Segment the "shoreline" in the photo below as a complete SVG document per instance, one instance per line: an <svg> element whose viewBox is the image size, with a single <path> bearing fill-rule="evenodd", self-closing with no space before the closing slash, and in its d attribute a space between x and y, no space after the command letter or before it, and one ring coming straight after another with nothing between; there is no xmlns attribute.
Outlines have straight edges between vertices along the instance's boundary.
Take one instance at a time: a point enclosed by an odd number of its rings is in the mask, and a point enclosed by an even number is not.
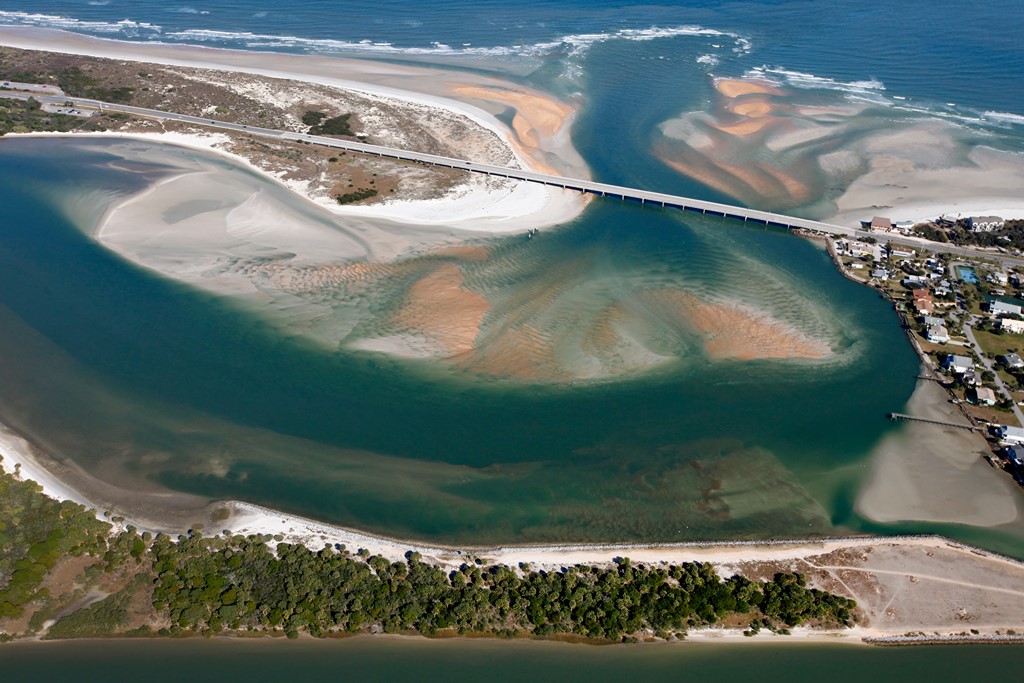
<svg viewBox="0 0 1024 683"><path fill-rule="evenodd" d="M366 99L433 115L438 120L457 118L498 139L515 166L546 172L559 171L589 178L590 171L568 136L578 108L541 92L495 78L421 66L393 65L383 61L274 53L257 53L200 46L152 44L94 38L57 30L0 25L0 45L19 49L232 74L304 84L356 94ZM589 205L589 198L572 191L520 181L487 179L470 174L435 199L404 199L397 195L369 205L340 205L330 197L311 192L305 180L284 178L285 173L262 168L246 155L232 150L239 138L221 133L195 132L113 131L95 135L135 137L221 154L282 185L335 216L374 219L413 224L424 229L453 229L481 235L519 233L572 221ZM514 129L488 110L515 112ZM46 133L24 133L9 137L42 135ZM71 136L88 134L71 132L60 135ZM515 97L505 92L516 88Z"/></svg>

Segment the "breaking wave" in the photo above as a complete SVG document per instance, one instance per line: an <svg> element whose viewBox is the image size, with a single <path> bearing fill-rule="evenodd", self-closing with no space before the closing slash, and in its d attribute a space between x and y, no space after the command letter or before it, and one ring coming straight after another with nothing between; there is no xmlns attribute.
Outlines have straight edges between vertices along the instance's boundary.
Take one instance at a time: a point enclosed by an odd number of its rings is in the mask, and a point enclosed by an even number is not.
<svg viewBox="0 0 1024 683"><path fill-rule="evenodd" d="M503 46L474 46L467 43L457 47L438 42L425 46L399 46L387 41L362 40L355 41L200 28L165 31L161 25L124 19L116 22L91 21L50 14L0 10L0 23L36 26L125 38L192 43L217 43L219 47L295 49L310 52L335 52L356 51L395 54L450 56L515 56L538 57L553 55L580 56L596 44L613 40L645 41L684 36L697 36L727 38L732 40L734 53L742 55L750 52L753 46L748 38L739 34L695 25L622 29L600 32L571 34L538 43ZM183 6L178 12L188 14L209 14L205 11Z"/></svg>

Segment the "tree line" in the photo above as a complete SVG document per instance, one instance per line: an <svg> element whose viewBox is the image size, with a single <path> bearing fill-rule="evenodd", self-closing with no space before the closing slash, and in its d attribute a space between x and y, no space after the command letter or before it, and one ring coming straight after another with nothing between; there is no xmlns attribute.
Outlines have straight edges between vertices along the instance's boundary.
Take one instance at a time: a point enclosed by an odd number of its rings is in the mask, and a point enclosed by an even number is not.
<svg viewBox="0 0 1024 683"><path fill-rule="evenodd" d="M79 504L51 500L34 484L5 473L0 474L0 623L32 613L29 632L54 615L60 615L47 636L153 635L147 624L130 623L132 602L142 595L152 607L148 622L160 626L159 635L214 634L227 631L282 632L290 637L369 632L544 637L567 635L616 642L651 635L663 638L683 637L688 629L723 622L755 630L765 627L780 631L802 624L833 627L852 625L856 605L852 600L808 587L802 575L781 573L765 583L736 576L723 580L709 563L642 565L621 557L609 566L573 565L552 572L473 561L447 572L410 551L401 562L329 545L315 552L302 545L277 543L269 536L152 536L129 527L118 533ZM43 587L47 574L62 561L85 556L91 558L78 584L119 576L124 588L83 609L65 613L76 595L52 595Z"/></svg>

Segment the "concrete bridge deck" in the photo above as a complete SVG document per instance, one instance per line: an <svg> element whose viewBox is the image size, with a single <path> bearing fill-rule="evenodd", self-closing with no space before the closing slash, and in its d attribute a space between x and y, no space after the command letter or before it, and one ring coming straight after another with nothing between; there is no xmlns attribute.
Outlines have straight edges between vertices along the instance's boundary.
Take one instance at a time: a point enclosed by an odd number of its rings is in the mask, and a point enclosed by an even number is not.
<svg viewBox="0 0 1024 683"><path fill-rule="evenodd" d="M970 248L928 241L919 238L873 233L864 230L770 212L686 197L508 167L472 162L460 159L335 138L270 129L176 113L80 98L43 95L39 92L19 92L7 89L0 91L0 96L21 99L33 98L45 104L71 106L80 109L125 113L152 119L176 121L205 127L285 140L296 141L386 158L410 161L536 183L606 197L732 219L744 222L790 229L803 229L842 237L860 239L872 237L883 243L891 243L961 256L994 260L1005 265L1024 266L1024 259Z"/></svg>

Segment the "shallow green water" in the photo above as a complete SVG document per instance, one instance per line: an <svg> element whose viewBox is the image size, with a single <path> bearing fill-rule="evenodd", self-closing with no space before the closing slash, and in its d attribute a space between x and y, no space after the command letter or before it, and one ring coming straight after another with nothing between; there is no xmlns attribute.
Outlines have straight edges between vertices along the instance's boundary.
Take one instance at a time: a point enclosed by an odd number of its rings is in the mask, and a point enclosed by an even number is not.
<svg viewBox="0 0 1024 683"><path fill-rule="evenodd" d="M837 362L709 362L697 352L682 363L639 379L590 385L544 385L475 381L424 372L378 355L335 353L298 337L284 337L266 319L128 264L73 227L57 207L98 211L109 198L139 186L161 168L110 163L96 145L64 141L16 141L0 146L0 202L8 209L0 226L0 351L4 417L50 450L107 479L130 486L145 478L182 491L249 500L340 523L397 535L477 543L550 540L661 540L818 534L859 526L849 511L852 493L864 471L863 458L889 427L883 415L900 407L912 388L917 364L889 308L872 292L838 276L823 250L787 235L735 226L610 202L596 204L576 223L530 242L528 257L517 257L522 238L510 238L476 276L484 280L503 268L526 283L559 268L570 274L550 286L571 293L596 280L614 280L623 291L656 281L681 279L698 291L725 291L779 308L779 315L817 315L834 335Z"/></svg>
<svg viewBox="0 0 1024 683"><path fill-rule="evenodd" d="M547 643L480 641L379 641L357 639L338 642L213 642L179 641L149 642L101 641L7 645L0 648L0 662L6 680L14 682L42 680L87 683L141 676L154 683L181 680L185 666L190 681L278 681L282 680L327 681L343 680L390 681L409 679L421 681L482 680L499 682L544 681L614 682L631 679L709 681L821 682L986 680L991 681L1019 681L1019 662L1024 649L1018 646L958 646L895 648L796 644L776 645L747 643L732 645L699 644L601 647Z"/></svg>

